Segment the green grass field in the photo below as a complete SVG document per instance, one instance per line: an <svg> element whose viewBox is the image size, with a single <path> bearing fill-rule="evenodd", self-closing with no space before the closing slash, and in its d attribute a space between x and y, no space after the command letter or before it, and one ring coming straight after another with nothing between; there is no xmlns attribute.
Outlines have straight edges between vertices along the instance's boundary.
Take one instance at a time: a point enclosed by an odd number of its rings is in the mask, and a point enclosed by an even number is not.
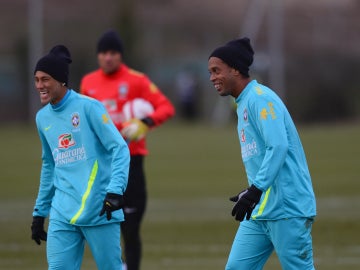
<svg viewBox="0 0 360 270"><path fill-rule="evenodd" d="M238 225L230 215L232 204L228 201L228 197L235 194L246 186L235 125L219 128L203 124L181 124L174 121L167 124L149 134L148 143L151 154L146 160L146 165L149 195L149 203L142 230L144 244L142 269L151 270L167 269L172 270L212 270L224 268L233 237ZM308 160L318 203L318 214L313 229L314 253L316 269L330 270L341 269L354 270L360 268L360 183L359 179L360 165L360 127L353 125L323 125L308 127L300 127L299 130ZM0 126L0 138L3 143L1 154L0 225L1 240L0 245L0 269L12 270L19 269L47 269L45 250L45 245L37 246L30 238L31 212L37 192L41 150L35 127ZM87 249L82 269L97 269ZM265 270L281 269L275 255L270 258Z"/></svg>

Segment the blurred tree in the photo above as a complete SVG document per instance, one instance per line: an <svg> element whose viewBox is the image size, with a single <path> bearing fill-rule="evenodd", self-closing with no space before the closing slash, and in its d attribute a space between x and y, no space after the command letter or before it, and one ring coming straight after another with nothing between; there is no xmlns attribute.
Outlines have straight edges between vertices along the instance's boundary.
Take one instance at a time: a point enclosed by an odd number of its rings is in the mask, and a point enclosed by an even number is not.
<svg viewBox="0 0 360 270"><path fill-rule="evenodd" d="M117 13L115 16L115 30L117 30L124 44L124 58L126 63L133 67L141 70L143 68L141 65L142 62L139 56L139 52L137 50L137 44L139 39L140 33L137 27L136 16L136 5L135 1L129 0L124 0L119 4Z"/></svg>
<svg viewBox="0 0 360 270"><path fill-rule="evenodd" d="M113 0L92 1L80 0L42 1L44 5L43 20L43 33L44 51L38 46L34 47L44 53L56 43L64 43L69 47L75 60L71 67L70 85L77 90L81 76L97 67L95 52L96 42L99 37L106 29L111 28L118 31L124 42L126 62L131 66L148 74L168 96L176 101L175 82L176 75L188 62L196 67L201 92L199 115L202 119L210 116L217 98L216 93L212 91L207 72L207 57L215 47L239 35L239 28L246 28L245 20L251 13L249 8L255 0L229 0L222 2L221 12L227 16L219 16L219 3L213 0L205 1L179 0L125 0L121 1ZM283 0L284 16L284 67L286 86L286 101L295 118L302 121L319 121L337 119L358 119L360 115L359 73L360 67L360 22L360 0L337 1ZM30 80L31 71L25 71L24 67L31 57L38 58L35 54L26 56L23 45L17 43L33 34L28 32L29 28L27 6L30 1L18 0L1 0L0 14L2 21L0 32L2 39L0 46L0 112L0 121L26 120L30 118L27 106L21 107L25 112L20 115L16 104L22 104L23 95L19 95L20 89ZM258 29L255 47L259 65L253 65L254 75L259 75L259 80L267 84L271 81L269 70L274 65L269 56L267 44L269 39L267 31L271 23L266 20L259 20L260 24L249 20L250 27ZM258 8L254 18L262 15Z"/></svg>

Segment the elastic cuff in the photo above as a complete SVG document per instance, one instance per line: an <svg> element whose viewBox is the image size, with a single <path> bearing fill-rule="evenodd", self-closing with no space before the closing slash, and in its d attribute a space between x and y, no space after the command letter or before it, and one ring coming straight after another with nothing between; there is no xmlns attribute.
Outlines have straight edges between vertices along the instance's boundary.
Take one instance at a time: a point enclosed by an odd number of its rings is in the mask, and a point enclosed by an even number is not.
<svg viewBox="0 0 360 270"><path fill-rule="evenodd" d="M249 189L250 190L252 190L257 196L261 196L261 195L263 192L254 185L252 184Z"/></svg>

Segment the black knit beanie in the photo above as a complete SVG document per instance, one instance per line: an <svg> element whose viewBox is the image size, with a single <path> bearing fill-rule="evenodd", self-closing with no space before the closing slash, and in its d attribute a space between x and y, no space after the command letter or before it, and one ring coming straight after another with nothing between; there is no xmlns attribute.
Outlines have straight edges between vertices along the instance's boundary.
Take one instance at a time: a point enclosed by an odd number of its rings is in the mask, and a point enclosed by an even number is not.
<svg viewBox="0 0 360 270"><path fill-rule="evenodd" d="M123 46L122 42L120 38L116 32L112 30L108 30L110 31L105 32L100 38L97 44L97 53L104 52L111 50L119 52L122 54L123 54Z"/></svg>
<svg viewBox="0 0 360 270"><path fill-rule="evenodd" d="M34 72L34 75L38 71L42 71L48 74L56 80L62 83L68 84L69 70L69 65L72 61L70 53L68 49L63 45L57 45L51 49L49 53L43 57L37 62Z"/></svg>
<svg viewBox="0 0 360 270"><path fill-rule="evenodd" d="M236 69L242 74L247 77L249 77L249 67L253 62L253 58L254 52L252 47L250 43L250 39L245 36L244 38L233 40L220 47L216 49L211 53L210 57L215 57L219 58L231 67Z"/></svg>

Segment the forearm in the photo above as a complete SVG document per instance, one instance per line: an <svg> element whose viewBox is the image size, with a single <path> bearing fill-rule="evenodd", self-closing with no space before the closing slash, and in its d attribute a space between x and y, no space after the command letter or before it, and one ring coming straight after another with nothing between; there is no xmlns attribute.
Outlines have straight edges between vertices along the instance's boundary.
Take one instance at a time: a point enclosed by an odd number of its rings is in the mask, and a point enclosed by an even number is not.
<svg viewBox="0 0 360 270"><path fill-rule="evenodd" d="M285 161L288 149L287 144L280 144L273 146L268 146L266 149L265 155L263 159L262 163L254 179L253 184L262 191L266 191L269 187L273 185L275 180Z"/></svg>
<svg viewBox="0 0 360 270"><path fill-rule="evenodd" d="M44 162L43 163L41 171L40 182L38 194L35 204L33 214L33 216L38 216L47 217L49 213L51 207L52 197L53 199L55 188L54 190L53 175L53 167L50 163Z"/></svg>
<svg viewBox="0 0 360 270"><path fill-rule="evenodd" d="M125 145L121 145L113 148L113 155L111 167L112 169L111 180L106 190L109 193L124 194L127 186L130 162L130 155L129 150L126 144Z"/></svg>

